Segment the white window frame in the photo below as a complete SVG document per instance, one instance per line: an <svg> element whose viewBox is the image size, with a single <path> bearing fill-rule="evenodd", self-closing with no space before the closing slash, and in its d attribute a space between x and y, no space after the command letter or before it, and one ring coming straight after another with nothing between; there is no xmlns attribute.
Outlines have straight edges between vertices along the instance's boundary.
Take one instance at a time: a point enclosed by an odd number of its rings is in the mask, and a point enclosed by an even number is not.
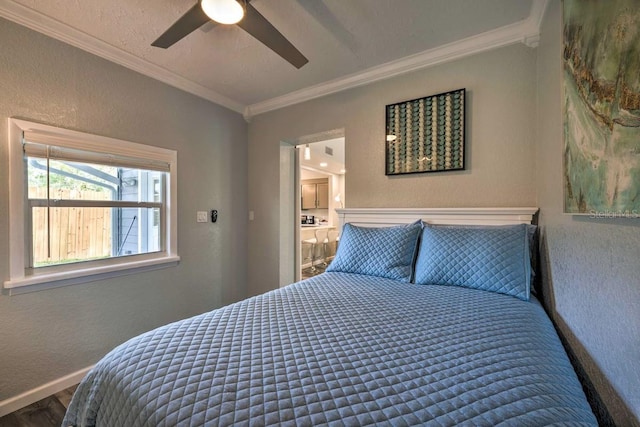
<svg viewBox="0 0 640 427"><path fill-rule="evenodd" d="M46 125L9 117L8 129L9 155L9 279L4 282L4 289L10 294L15 294L98 280L160 268L175 266L179 261L177 239L177 155L176 151ZM163 248L160 252L149 253L142 257L117 257L96 261L60 265L53 268L37 269L29 268L29 253L31 232L27 229L27 195L23 140L25 132L33 132L44 136L59 146L156 161L165 162L170 166L167 174L165 211L166 225Z"/></svg>

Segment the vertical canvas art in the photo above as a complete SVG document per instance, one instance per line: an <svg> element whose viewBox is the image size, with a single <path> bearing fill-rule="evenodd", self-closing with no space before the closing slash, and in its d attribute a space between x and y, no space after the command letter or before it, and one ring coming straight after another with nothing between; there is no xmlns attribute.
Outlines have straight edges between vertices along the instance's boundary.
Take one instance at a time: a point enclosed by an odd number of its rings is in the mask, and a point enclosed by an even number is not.
<svg viewBox="0 0 640 427"><path fill-rule="evenodd" d="M640 0L563 0L563 81L564 91L563 116L564 150L564 209L566 213L616 217L627 216L640 217Z"/></svg>
<svg viewBox="0 0 640 427"><path fill-rule="evenodd" d="M386 106L386 159L385 171L386 175L460 170L464 169L464 141L465 131L464 124L465 88L453 91L425 97Z"/></svg>

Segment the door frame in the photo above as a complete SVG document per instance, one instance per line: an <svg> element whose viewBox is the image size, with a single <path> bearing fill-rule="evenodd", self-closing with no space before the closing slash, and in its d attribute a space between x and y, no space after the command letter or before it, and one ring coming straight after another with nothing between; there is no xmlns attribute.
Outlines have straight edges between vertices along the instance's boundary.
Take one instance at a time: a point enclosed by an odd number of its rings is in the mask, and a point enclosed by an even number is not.
<svg viewBox="0 0 640 427"><path fill-rule="evenodd" d="M301 260L300 223L301 207L299 201L301 196L300 183L300 172L299 151L304 145L337 138L345 137L345 128L339 128L299 137L288 141L281 141L280 146L280 214L279 253L280 257L279 282L280 287L299 281L301 277Z"/></svg>

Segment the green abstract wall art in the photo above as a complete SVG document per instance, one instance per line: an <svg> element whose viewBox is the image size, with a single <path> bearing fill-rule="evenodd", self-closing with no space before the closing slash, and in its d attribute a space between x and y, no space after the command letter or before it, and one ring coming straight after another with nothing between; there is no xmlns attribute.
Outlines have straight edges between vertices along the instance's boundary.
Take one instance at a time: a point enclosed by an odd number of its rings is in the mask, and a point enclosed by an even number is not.
<svg viewBox="0 0 640 427"><path fill-rule="evenodd" d="M564 212L574 214L583 214L599 217L627 217L640 218L640 0L563 0L563 118L564 148Z"/></svg>
<svg viewBox="0 0 640 427"><path fill-rule="evenodd" d="M385 174L390 175L459 170L464 170L465 136L464 116L465 106L465 88L394 104L386 105L386 157Z"/></svg>

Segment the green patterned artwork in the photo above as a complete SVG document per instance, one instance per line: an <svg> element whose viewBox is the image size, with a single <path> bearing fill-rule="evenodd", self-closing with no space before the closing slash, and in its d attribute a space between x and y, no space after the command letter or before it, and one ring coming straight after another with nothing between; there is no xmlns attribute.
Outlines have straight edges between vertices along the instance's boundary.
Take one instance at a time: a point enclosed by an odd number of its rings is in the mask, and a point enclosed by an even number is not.
<svg viewBox="0 0 640 427"><path fill-rule="evenodd" d="M563 0L563 68L564 206L565 213L589 215L597 218L640 217L640 0Z"/></svg>
<svg viewBox="0 0 640 427"><path fill-rule="evenodd" d="M465 88L453 91L386 106L386 175L460 170L464 170L464 149L465 131L464 126Z"/></svg>

